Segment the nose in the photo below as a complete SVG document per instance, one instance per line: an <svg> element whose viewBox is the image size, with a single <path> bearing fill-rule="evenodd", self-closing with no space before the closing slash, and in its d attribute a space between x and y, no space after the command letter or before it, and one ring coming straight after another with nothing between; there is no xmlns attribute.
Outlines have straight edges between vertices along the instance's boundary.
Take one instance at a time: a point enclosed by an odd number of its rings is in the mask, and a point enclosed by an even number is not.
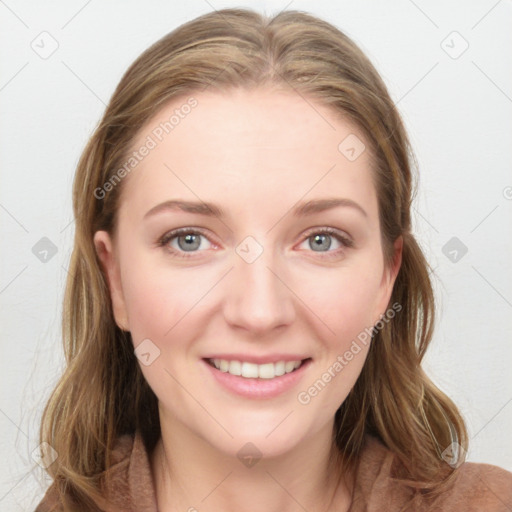
<svg viewBox="0 0 512 512"><path fill-rule="evenodd" d="M286 269L283 262L278 260L270 249L265 249L254 261L250 262L234 252L234 266L226 283L226 299L224 305L224 317L231 326L246 330L249 334L262 335L279 327L290 325L293 321L295 314L293 302L293 293L286 283Z"/></svg>

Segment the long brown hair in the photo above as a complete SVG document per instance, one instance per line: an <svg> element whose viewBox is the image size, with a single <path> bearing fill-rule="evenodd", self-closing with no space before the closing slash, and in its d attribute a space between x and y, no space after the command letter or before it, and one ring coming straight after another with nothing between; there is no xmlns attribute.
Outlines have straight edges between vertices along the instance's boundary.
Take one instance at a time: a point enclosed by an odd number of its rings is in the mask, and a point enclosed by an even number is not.
<svg viewBox="0 0 512 512"><path fill-rule="evenodd" d="M101 497L100 473L109 467L112 448L119 435L141 431L147 449L151 451L160 435L157 399L140 372L129 333L122 331L114 321L108 286L92 242L96 230L114 231L122 182L99 195L97 191L113 180L121 168L141 127L168 101L206 89L224 91L232 87L250 88L270 84L286 88L330 108L360 128L371 151L386 264L391 263L393 242L403 236L403 257L390 302L400 304L403 310L374 335L362 373L335 416L334 440L347 465L356 462L362 448L365 434L373 434L403 462L399 477L413 486L437 493L453 472L440 455L454 440L467 451L467 434L463 419L452 401L431 382L420 366L432 336L435 308L428 264L411 231L411 203L415 189L412 172L414 158L401 118L378 72L354 42L332 25L305 13L287 10L270 19L246 9L227 9L204 15L177 28L147 49L129 68L118 85L101 120L80 158L74 182L73 195L75 235L63 308L63 340L67 366L44 410L39 440L53 446L59 458L47 469L65 506L81 504L95 510L93 501Z"/></svg>

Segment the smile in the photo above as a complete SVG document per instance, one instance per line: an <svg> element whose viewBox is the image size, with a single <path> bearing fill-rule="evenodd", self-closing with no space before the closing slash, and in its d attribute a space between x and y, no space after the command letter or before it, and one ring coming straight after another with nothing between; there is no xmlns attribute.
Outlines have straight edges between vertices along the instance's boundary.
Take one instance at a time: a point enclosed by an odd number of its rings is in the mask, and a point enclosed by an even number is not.
<svg viewBox="0 0 512 512"><path fill-rule="evenodd" d="M207 360L210 365L223 372L236 376L240 376L246 378L272 379L292 372L299 368L304 360L288 361L278 361L274 363L257 364L245 361L218 359L216 358Z"/></svg>
<svg viewBox="0 0 512 512"><path fill-rule="evenodd" d="M257 399L270 399L297 388L305 373L312 363L312 358L287 360L278 359L274 362L267 361L262 364L234 359L205 358L200 361L212 380L213 390L219 385L224 390L246 398Z"/></svg>

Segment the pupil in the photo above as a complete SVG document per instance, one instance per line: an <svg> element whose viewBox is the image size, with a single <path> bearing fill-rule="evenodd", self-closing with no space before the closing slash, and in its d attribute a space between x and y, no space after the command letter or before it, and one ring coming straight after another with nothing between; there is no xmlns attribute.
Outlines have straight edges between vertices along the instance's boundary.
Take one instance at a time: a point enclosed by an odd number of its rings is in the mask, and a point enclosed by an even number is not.
<svg viewBox="0 0 512 512"><path fill-rule="evenodd" d="M179 236L178 242L180 246L180 248L186 250L184 251L188 251L193 250L198 248L200 244L198 242L199 238L197 235L193 234L187 234L187 235L180 237ZM181 246L183 245L179 241L184 238L185 240L185 246Z"/></svg>
<svg viewBox="0 0 512 512"><path fill-rule="evenodd" d="M322 234L320 235L315 235L314 238L315 242L314 243L314 247L312 248L322 248L329 249L330 245L330 238L328 235ZM325 242L329 240L329 243L325 243ZM323 243L323 248L322 246Z"/></svg>

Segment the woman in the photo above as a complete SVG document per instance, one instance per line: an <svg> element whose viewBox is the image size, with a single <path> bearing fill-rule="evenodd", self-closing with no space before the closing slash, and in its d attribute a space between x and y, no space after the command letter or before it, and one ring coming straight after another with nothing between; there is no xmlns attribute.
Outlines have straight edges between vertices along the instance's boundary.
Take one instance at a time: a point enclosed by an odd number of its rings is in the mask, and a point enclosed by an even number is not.
<svg viewBox="0 0 512 512"><path fill-rule="evenodd" d="M64 329L67 368L44 411L40 438L53 450L47 469L54 482L36 511L65 510L146 511L239 510L378 511L387 510L504 510L512 504L512 473L486 464L463 463L468 441L464 422L454 403L427 378L420 365L433 333L434 304L427 263L411 231L411 151L401 119L379 75L358 47L336 28L307 14L289 11L268 20L249 10L229 9L202 16L176 29L142 54L124 75L79 162L73 189L76 236L65 300Z"/></svg>

